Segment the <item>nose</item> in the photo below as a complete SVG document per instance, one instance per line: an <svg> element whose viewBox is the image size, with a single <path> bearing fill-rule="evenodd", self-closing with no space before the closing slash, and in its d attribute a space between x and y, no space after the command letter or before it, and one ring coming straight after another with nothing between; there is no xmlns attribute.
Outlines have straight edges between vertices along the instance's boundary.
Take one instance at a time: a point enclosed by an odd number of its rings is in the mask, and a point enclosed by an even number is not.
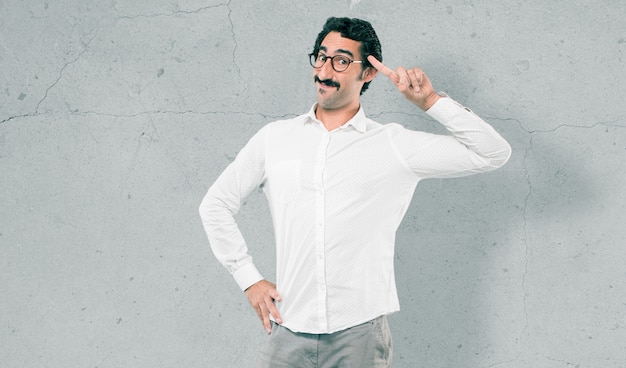
<svg viewBox="0 0 626 368"><path fill-rule="evenodd" d="M325 63L323 64L321 68L319 68L317 74L318 76L321 80L332 79L333 73L334 73L334 69L332 67L332 60L328 59L327 59Z"/></svg>

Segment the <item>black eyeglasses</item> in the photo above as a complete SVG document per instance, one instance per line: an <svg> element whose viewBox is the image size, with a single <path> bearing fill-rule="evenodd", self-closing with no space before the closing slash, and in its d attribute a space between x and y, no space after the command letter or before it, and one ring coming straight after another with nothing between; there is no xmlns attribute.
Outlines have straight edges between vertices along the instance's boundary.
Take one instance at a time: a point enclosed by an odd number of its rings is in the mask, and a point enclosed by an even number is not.
<svg viewBox="0 0 626 368"><path fill-rule="evenodd" d="M337 55L330 57L321 53L316 54L309 54L311 66L317 69L321 68L327 60L331 60L331 65L334 70L338 72L343 72L349 67L351 63L363 63L363 61L352 60L345 56L341 55Z"/></svg>

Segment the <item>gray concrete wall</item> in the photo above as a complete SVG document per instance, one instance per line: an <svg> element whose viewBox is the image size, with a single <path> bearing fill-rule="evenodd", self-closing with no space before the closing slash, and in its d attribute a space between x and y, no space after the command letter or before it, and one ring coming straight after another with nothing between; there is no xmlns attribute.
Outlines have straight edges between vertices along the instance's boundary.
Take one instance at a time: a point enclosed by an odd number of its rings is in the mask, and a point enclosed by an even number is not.
<svg viewBox="0 0 626 368"><path fill-rule="evenodd" d="M402 311L390 318L395 344L395 367L626 368L626 107L626 4L623 0L525 1L436 0L428 1L213 1L209 0L73 1L0 0L0 366L5 367L248 367L265 332L234 282L211 254L196 209L209 185L256 130L269 121L302 113L315 101L307 54L328 15L360 17L372 22L381 38L386 64L424 67L436 87L470 107L496 127L511 143L515 152L504 169L473 177L422 182L398 234L396 271ZM398 122L417 129L441 133L441 128L406 102L382 76L362 98L367 113L382 122ZM264 197L255 192L238 217L259 267L270 277L273 273L273 237Z"/></svg>

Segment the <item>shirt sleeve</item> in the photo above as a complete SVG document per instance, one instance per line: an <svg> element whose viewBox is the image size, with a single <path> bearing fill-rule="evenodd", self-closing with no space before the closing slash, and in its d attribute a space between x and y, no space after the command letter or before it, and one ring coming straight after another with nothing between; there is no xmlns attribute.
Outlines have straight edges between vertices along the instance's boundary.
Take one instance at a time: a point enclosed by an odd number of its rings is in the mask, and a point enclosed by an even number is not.
<svg viewBox="0 0 626 368"><path fill-rule="evenodd" d="M263 277L253 263L252 258L248 253L248 247L233 216L239 211L242 201L264 181L265 154L265 138L267 131L267 125L254 135L237 155L235 159L222 173L208 191L200 204L199 213L213 252L220 263L226 267L242 290L263 279Z"/></svg>
<svg viewBox="0 0 626 368"><path fill-rule="evenodd" d="M459 177L492 170L503 166L508 160L511 154L511 146L493 128L470 110L464 107L449 97L445 96L439 99L426 113L443 125L452 135L440 135L410 130L402 128L394 130L391 134L391 138L401 158L410 169L421 178L438 178Z"/></svg>

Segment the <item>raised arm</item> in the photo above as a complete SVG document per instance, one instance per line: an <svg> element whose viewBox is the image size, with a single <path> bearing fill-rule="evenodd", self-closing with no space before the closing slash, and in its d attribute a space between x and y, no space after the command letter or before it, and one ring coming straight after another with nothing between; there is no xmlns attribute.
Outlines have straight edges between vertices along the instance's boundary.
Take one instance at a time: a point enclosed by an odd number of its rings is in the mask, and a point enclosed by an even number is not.
<svg viewBox="0 0 626 368"><path fill-rule="evenodd" d="M422 178L435 177L457 177L492 170L505 164L511 155L511 146L493 128L470 110L451 99L436 93L428 76L419 68L406 69L401 66L394 71L370 55L367 60L380 72L387 77L408 100L418 106L429 115L446 127L452 136L438 135L404 130L392 132L392 139L396 145L400 154L410 168Z"/></svg>

